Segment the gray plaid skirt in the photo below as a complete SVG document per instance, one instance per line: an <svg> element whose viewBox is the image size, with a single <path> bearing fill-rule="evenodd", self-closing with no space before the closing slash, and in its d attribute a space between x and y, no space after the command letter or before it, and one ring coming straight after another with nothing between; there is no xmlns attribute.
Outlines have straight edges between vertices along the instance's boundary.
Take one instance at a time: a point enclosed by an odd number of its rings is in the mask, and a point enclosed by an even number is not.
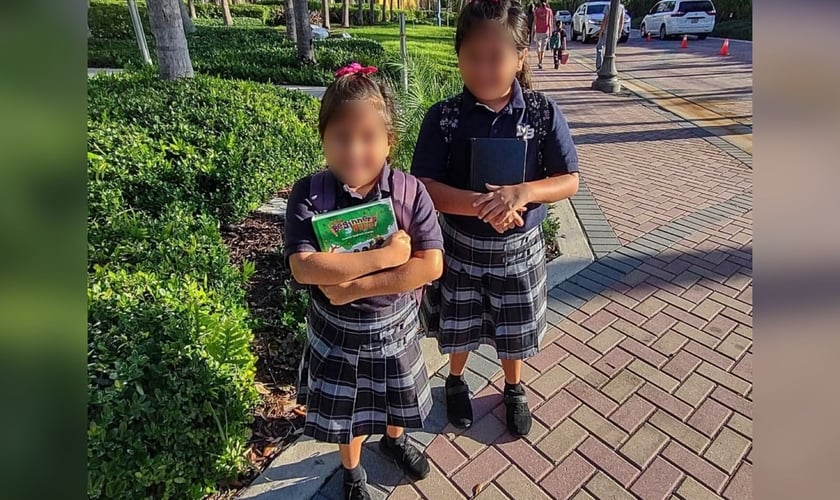
<svg viewBox="0 0 840 500"><path fill-rule="evenodd" d="M500 359L522 359L536 354L546 329L546 307L547 303L545 249L541 225L524 233L501 237L476 237L460 232L440 217L445 247L443 276L426 289L421 306L421 319L427 336L436 337L441 353L452 353L476 350L482 343L494 346Z"/></svg>
<svg viewBox="0 0 840 500"><path fill-rule="evenodd" d="M427 372L421 351L416 299L407 295L387 310L375 313L340 314L312 300L308 314L307 343L299 370L298 403L308 406L303 433L319 441L348 444L353 437L385 433L387 425L421 429L432 404Z"/></svg>

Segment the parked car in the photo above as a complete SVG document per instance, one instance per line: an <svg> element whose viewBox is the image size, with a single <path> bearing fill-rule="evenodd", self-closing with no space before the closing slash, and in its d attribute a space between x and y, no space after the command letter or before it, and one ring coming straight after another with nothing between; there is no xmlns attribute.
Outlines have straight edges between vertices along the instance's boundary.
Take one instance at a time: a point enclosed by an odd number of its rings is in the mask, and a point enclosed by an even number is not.
<svg viewBox="0 0 840 500"><path fill-rule="evenodd" d="M604 12L611 2L607 1L596 1L584 3L578 7L572 17L572 41L577 40L579 36L581 40L584 44L597 35L601 28L601 24L606 21L604 18ZM625 43L629 39L631 19L625 8L625 16L624 25L618 41L620 43Z"/></svg>
<svg viewBox="0 0 840 500"><path fill-rule="evenodd" d="M697 35L699 39L703 40L713 31L716 19L716 10L711 0L663 0L654 5L643 19L640 25L641 36L645 37L647 33L656 34L663 40L671 36L688 34Z"/></svg>
<svg viewBox="0 0 840 500"><path fill-rule="evenodd" d="M561 22L565 25L571 24L572 18L572 13L567 10L558 10L555 15L555 22Z"/></svg>

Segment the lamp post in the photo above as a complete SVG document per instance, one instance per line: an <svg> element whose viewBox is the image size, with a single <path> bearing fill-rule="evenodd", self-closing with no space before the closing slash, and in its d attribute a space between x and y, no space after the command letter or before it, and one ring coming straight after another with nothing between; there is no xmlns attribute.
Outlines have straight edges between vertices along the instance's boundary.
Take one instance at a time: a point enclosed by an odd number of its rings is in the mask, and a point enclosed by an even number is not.
<svg viewBox="0 0 840 500"><path fill-rule="evenodd" d="M617 76L617 71L615 63L615 55L617 43L618 27L620 10L620 4L619 0L611 0L609 8L609 15L607 27L607 36L604 57L601 65L597 72L598 76L592 83L592 89L599 90L606 93L618 93L622 88Z"/></svg>

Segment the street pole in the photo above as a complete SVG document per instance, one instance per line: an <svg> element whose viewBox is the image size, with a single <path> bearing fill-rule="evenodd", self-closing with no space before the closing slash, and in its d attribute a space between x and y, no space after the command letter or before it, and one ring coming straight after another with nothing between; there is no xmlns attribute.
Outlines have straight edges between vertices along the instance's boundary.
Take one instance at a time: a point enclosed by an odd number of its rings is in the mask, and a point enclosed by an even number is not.
<svg viewBox="0 0 840 500"><path fill-rule="evenodd" d="M615 57L617 42L617 35L620 10L620 4L619 0L611 0L609 10L609 16L607 28L607 36L604 57L601 66L598 70L598 76L592 83L592 89L599 90L606 93L618 93L621 89L621 85L619 81L615 61Z"/></svg>
<svg viewBox="0 0 840 500"><path fill-rule="evenodd" d="M405 13L400 11L399 18L400 48L400 55L402 63L402 68L401 75L404 90L408 88L407 47L406 46L406 36Z"/></svg>

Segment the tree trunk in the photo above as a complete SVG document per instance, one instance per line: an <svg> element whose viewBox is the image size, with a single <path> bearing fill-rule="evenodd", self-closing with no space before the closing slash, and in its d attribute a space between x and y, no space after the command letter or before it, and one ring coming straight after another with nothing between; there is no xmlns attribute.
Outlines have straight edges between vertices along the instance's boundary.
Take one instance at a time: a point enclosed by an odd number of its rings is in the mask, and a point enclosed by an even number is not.
<svg viewBox="0 0 840 500"><path fill-rule="evenodd" d="M184 30L179 0L148 0L147 4L150 23L155 39L160 78L164 80L173 80L179 78L192 78L194 75Z"/></svg>
<svg viewBox="0 0 840 500"><path fill-rule="evenodd" d="M307 0L294 0L294 12L296 24L297 46L298 58L305 63L314 63L315 59L314 50L312 42L312 32L309 17L308 4Z"/></svg>
<svg viewBox="0 0 840 500"><path fill-rule="evenodd" d="M185 33L193 33L196 29L189 14L188 10L186 6L182 0L178 0L179 8L181 13L183 26Z"/></svg>
<svg viewBox="0 0 840 500"><path fill-rule="evenodd" d="M323 27L328 30L330 29L330 22L329 15L330 17L329 4L329 0L322 0L322 18L323 16L322 25Z"/></svg>
<svg viewBox="0 0 840 500"><path fill-rule="evenodd" d="M343 5L342 27L349 28L350 26L350 0L344 0Z"/></svg>
<svg viewBox="0 0 840 500"><path fill-rule="evenodd" d="M375 23L375 0L370 0L370 7L369 11L370 15L370 25L374 25Z"/></svg>
<svg viewBox="0 0 840 500"><path fill-rule="evenodd" d="M358 8L356 14L356 23L359 25L363 25L365 20L364 17L364 0L357 0L357 4Z"/></svg>
<svg viewBox="0 0 840 500"><path fill-rule="evenodd" d="M394 19L394 0L390 0L390 11L389 22L393 21Z"/></svg>
<svg viewBox="0 0 840 500"><path fill-rule="evenodd" d="M189 15L191 19L195 19L197 16L195 8L195 1L193 0L188 0Z"/></svg>
<svg viewBox="0 0 840 500"><path fill-rule="evenodd" d="M294 0L284 0L284 15L287 35L290 40L297 42L296 18L295 15Z"/></svg>
<svg viewBox="0 0 840 500"><path fill-rule="evenodd" d="M233 20L230 11L229 4L229 0L221 0L221 4L223 13L224 24L227 26L233 26Z"/></svg>

